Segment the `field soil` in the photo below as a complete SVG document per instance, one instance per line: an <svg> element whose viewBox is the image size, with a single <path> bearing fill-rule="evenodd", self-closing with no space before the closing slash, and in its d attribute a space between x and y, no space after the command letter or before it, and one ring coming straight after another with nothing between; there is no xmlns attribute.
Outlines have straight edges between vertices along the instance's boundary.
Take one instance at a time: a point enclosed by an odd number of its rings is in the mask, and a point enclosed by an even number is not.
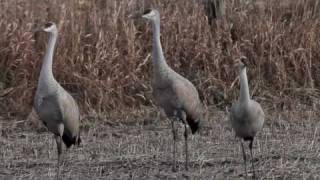
<svg viewBox="0 0 320 180"><path fill-rule="evenodd" d="M178 172L172 172L172 135L170 122L156 113L138 116L127 116L125 121L119 118L109 119L102 119L98 117L87 116L83 118L82 129L82 138L83 142L80 147L73 147L63 153L63 164L61 168L61 179L203 179L245 179L243 160L239 141L235 137L228 122L227 113L220 111L212 111L204 122L200 134L191 135L189 141L189 154L190 160L189 171L184 171L184 148L183 125L179 126L178 151ZM263 130L257 137L254 143L254 163L258 179L320 179L319 136L319 125L317 121L317 113L305 111L293 112L284 111L275 113L267 113L267 119ZM36 128L27 121L16 121L14 127L12 121L3 121L0 139L0 179L55 179L57 158L56 145L52 135L44 127ZM250 160L248 165L250 180L252 175ZM246 143L246 150L249 161L250 159L248 145Z"/></svg>

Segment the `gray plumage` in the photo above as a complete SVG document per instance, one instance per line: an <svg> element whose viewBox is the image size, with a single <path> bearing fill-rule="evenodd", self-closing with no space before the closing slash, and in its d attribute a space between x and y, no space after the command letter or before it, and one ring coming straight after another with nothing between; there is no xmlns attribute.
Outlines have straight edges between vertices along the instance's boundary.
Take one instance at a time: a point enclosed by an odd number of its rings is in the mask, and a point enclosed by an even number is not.
<svg viewBox="0 0 320 180"><path fill-rule="evenodd" d="M265 116L260 104L250 98L249 89L246 71L246 64L240 60L236 60L236 64L239 69L240 75L240 97L238 101L232 105L231 109L230 114L231 123L237 137L241 138L241 146L243 154L246 175L247 174L246 161L246 156L242 140L246 141L250 141L249 145L252 161L253 176L255 177L255 173L253 161L253 153L252 146L254 138L258 132L262 129L264 122L264 118ZM246 60L243 57L242 60Z"/></svg>
<svg viewBox="0 0 320 180"><path fill-rule="evenodd" d="M56 140L58 153L58 170L57 177L59 177L60 165L60 156L62 152L62 143L63 141L67 148L74 144L78 144L79 145L81 141L79 133L80 117L79 109L76 102L69 93L65 90L61 86L55 79L52 72L52 64L55 44L56 44L58 33L55 23L48 23L43 27L36 30L40 31L49 32L49 42L42 66L39 79L34 101L34 107L40 118L40 119L48 129L50 131L54 134Z"/></svg>
<svg viewBox="0 0 320 180"><path fill-rule="evenodd" d="M176 136L175 119L179 120L183 122L185 127L185 131L184 135L185 139L186 167L187 170L188 166L188 142L187 123L191 129L192 133L194 133L198 131L202 117L203 109L202 105L199 98L198 92L192 83L177 73L168 66L165 60L162 50L160 39L160 15L158 11L154 9L149 9L144 12L142 17L148 19L152 23L153 31L153 48L152 52L153 70L152 82L153 94L155 100L158 105L163 108L168 118L172 119L172 126L174 145L173 156L173 171L176 167L175 155L176 149Z"/></svg>

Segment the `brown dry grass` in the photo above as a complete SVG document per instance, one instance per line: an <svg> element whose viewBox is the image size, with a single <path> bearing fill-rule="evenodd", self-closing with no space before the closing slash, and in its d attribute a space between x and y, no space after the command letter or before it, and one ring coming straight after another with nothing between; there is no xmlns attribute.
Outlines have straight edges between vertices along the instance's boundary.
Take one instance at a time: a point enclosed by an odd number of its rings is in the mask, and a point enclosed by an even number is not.
<svg viewBox="0 0 320 180"><path fill-rule="evenodd" d="M76 97L84 112L94 111L98 113L113 110L122 110L152 105L150 82L150 73L151 29L145 21L128 19L129 15L146 7L155 7L160 10L162 18L162 39L165 55L169 64L177 71L191 80L199 90L205 105L214 105L223 108L235 98L238 88L233 83L236 77L236 73L232 66L233 59L245 54L250 60L249 76L253 96L258 96L260 102L268 103L281 108L294 108L293 104L318 105L320 79L319 74L320 63L319 4L317 0L276 1L278 0L249 2L243 1L227 1L225 22L217 22L215 27L208 26L202 5L197 1L171 1L99 0L92 1L74 0L67 1L59 0L52 1L22 0L5 0L0 2L0 82L1 114L10 116L29 114L47 38L45 34L33 34L30 30L35 23L53 21L58 24L60 35L54 59L54 73L59 82Z"/></svg>

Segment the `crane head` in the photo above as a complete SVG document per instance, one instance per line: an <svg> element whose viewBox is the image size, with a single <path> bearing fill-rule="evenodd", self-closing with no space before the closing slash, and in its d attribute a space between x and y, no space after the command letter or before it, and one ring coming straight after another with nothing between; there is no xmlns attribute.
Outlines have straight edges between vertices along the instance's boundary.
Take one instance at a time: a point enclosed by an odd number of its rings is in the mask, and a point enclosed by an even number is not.
<svg viewBox="0 0 320 180"><path fill-rule="evenodd" d="M240 69L241 70L247 67L248 64L247 63L248 60L246 56L241 56L241 57L235 60L235 62L234 66Z"/></svg>
<svg viewBox="0 0 320 180"><path fill-rule="evenodd" d="M159 13L156 9L150 9L152 8L148 9L147 9L143 12L142 17L149 20L156 20L160 18L160 14Z"/></svg>
<svg viewBox="0 0 320 180"><path fill-rule="evenodd" d="M46 32L57 34L57 30L58 31L56 26L55 23L51 22L48 22L46 23L41 26L37 26L33 28L33 32L43 31Z"/></svg>
<svg viewBox="0 0 320 180"><path fill-rule="evenodd" d="M42 28L43 31L47 32L56 33L57 32L57 28L55 24L56 23L50 22L48 22L44 24Z"/></svg>

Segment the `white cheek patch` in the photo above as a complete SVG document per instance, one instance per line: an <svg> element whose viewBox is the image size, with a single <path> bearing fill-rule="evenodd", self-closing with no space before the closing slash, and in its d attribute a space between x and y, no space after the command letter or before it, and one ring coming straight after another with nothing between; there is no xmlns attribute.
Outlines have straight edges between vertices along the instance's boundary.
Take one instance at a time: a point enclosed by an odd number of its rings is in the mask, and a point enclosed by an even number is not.
<svg viewBox="0 0 320 180"><path fill-rule="evenodd" d="M155 16L155 12L153 11L151 11L151 12L142 16L142 17L147 18L151 18Z"/></svg>
<svg viewBox="0 0 320 180"><path fill-rule="evenodd" d="M51 26L44 28L44 31L49 32L53 31L54 29L54 24L51 25Z"/></svg>
<svg viewBox="0 0 320 180"><path fill-rule="evenodd" d="M153 11L152 10L149 14L149 17L151 17L155 16L155 12Z"/></svg>

